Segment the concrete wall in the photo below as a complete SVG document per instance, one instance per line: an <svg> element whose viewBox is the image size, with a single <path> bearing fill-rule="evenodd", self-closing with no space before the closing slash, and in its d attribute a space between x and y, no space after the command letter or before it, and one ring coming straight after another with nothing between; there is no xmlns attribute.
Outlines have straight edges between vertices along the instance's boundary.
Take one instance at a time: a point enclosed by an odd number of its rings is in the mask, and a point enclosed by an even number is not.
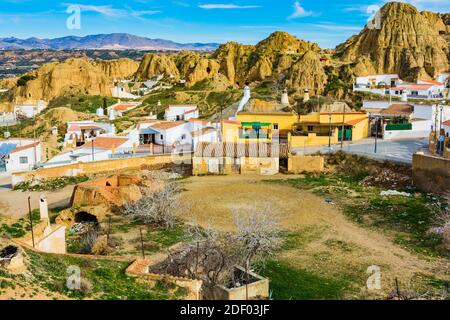
<svg viewBox="0 0 450 320"><path fill-rule="evenodd" d="M450 159L447 159L418 153L413 156L413 179L415 186L424 191L443 194L449 191L448 186L450 186Z"/></svg>
<svg viewBox="0 0 450 320"><path fill-rule="evenodd" d="M288 138L289 144L291 149L296 148L300 148L313 146L317 146L328 145L329 141L329 137L327 136L319 136L318 137L316 133L311 133L307 136L293 136L289 133ZM339 142L338 139L338 130L335 130L335 132L333 132L333 136L331 138L331 144L336 144Z"/></svg>
<svg viewBox="0 0 450 320"><path fill-rule="evenodd" d="M395 130L389 131L385 130L383 139L386 140L402 139L423 138L429 137L433 123L431 120L426 120L422 121L416 121L412 122L412 130Z"/></svg>
<svg viewBox="0 0 450 320"><path fill-rule="evenodd" d="M323 172L324 168L325 161L323 157L317 156L290 156L288 160L288 172L297 174L307 172Z"/></svg>
<svg viewBox="0 0 450 320"><path fill-rule="evenodd" d="M48 234L46 234L43 238L36 242L35 247L38 250L42 252L58 254L66 254L66 245L65 230L66 230L65 226L56 225L49 228Z"/></svg>
<svg viewBox="0 0 450 320"><path fill-rule="evenodd" d="M78 163L64 166L40 169L30 172L12 174L12 185L14 186L23 181L29 181L33 179L46 179L67 176L76 176L101 173L127 169L136 169L145 166L161 165L175 163L175 161L183 161L186 163L191 160L191 155L190 153L183 156L173 155L160 155L141 157L130 158L84 163Z"/></svg>

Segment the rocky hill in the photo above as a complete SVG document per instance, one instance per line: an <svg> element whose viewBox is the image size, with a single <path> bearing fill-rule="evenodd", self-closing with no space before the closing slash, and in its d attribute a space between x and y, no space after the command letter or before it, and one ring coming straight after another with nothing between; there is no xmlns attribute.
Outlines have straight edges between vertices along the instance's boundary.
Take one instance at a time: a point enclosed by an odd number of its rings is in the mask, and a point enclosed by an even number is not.
<svg viewBox="0 0 450 320"><path fill-rule="evenodd" d="M366 26L359 35L354 36L336 49L338 55L344 61L356 62L355 70L358 75L364 75L376 73L397 73L404 79L413 81L418 78L434 78L439 72L448 71L449 67L449 44L444 36L449 33L449 29L444 20L444 15L428 12L420 12L413 6L405 3L389 2L380 10L380 26L373 28Z"/></svg>
<svg viewBox="0 0 450 320"><path fill-rule="evenodd" d="M47 64L36 70L23 76L17 81L17 85L10 92L13 100L19 102L30 100L41 100L50 101L59 96L69 93L79 93L85 95L95 95L110 96L114 79L131 77L135 74L139 66L137 62L129 59L124 59L96 62L86 59L69 59L64 62Z"/></svg>
<svg viewBox="0 0 450 320"><path fill-rule="evenodd" d="M164 55L150 54L145 56L137 73L137 78L142 79L148 78L161 72L185 79L187 86L191 87L200 81L207 80L222 84L227 83L225 87L230 86L241 87L246 83L260 82L269 78L278 80L281 85L286 85L291 88L302 90L308 86L313 93L322 93L326 82L324 75L323 63L319 60L322 51L317 44L300 40L285 32L275 32L266 39L254 46L241 44L233 42L227 43L219 47L212 56L191 52L184 52L174 55ZM305 76L299 75L299 71L304 72Z"/></svg>

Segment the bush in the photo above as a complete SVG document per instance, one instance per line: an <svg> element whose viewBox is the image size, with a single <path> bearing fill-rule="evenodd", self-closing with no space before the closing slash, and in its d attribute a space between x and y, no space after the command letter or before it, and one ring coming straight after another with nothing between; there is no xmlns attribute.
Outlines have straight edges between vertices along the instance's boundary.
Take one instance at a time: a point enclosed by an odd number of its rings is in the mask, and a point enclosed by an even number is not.
<svg viewBox="0 0 450 320"><path fill-rule="evenodd" d="M105 256L109 254L110 250L107 242L107 238L106 236L102 236L98 238L97 239L92 247L91 252L92 254L97 255L101 255Z"/></svg>

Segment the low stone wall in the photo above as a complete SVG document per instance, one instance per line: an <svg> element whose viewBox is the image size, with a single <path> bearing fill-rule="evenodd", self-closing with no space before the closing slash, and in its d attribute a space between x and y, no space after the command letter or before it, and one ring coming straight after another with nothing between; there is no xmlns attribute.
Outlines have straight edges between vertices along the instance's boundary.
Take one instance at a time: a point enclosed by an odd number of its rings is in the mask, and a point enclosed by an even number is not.
<svg viewBox="0 0 450 320"><path fill-rule="evenodd" d="M329 143L329 137L327 136L318 136L314 133L311 133L307 136L289 136L289 145L291 149L318 146L328 145ZM337 144L339 141L337 135L333 135L331 138L331 144Z"/></svg>
<svg viewBox="0 0 450 320"><path fill-rule="evenodd" d="M35 179L48 179L67 176L71 177L76 176L124 170L127 169L138 169L147 166L156 166L183 162L186 163L191 160L191 153L182 156L176 155L159 155L109 160L83 163L79 163L56 167L39 169L30 172L16 173L12 175L12 186L14 186L21 182L28 181Z"/></svg>
<svg viewBox="0 0 450 320"><path fill-rule="evenodd" d="M155 285L159 281L163 281L174 284L187 290L187 295L184 300L201 300L201 295L202 281L185 278L171 276L166 274L156 274L148 272L151 261L146 259L137 259L126 269L125 273L129 276L135 277L147 282L151 285Z"/></svg>
<svg viewBox="0 0 450 320"><path fill-rule="evenodd" d="M417 153L413 157L413 177L414 185L423 191L441 194L449 193L450 179L450 159Z"/></svg>
<svg viewBox="0 0 450 320"><path fill-rule="evenodd" d="M223 286L216 286L208 290L206 298L210 300L230 300L232 301L247 300L247 291L249 300L260 299L267 299L269 296L269 280L258 275L252 272L248 272L250 277L256 280L248 285L248 287L244 286L246 285L236 288L227 288ZM237 270L239 270L245 274L245 269L240 267L236 267Z"/></svg>
<svg viewBox="0 0 450 320"><path fill-rule="evenodd" d="M288 172L297 174L307 172L322 172L324 169L325 161L323 157L319 156L290 156L288 160Z"/></svg>

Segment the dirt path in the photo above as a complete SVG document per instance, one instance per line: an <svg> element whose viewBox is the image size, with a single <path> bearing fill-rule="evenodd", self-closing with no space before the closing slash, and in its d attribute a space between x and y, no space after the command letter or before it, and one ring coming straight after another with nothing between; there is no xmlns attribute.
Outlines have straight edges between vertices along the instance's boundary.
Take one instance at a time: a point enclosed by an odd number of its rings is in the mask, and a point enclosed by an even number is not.
<svg viewBox="0 0 450 320"><path fill-rule="evenodd" d="M350 272L356 274L362 279L367 279L366 271L369 266L376 265L381 268L383 281L386 285L384 294L389 291L395 278L408 281L417 276L436 276L448 279L449 260L422 258L393 243L387 236L380 232L363 228L348 220L336 206L325 203L324 199L314 195L310 192L283 185L263 183L264 177L226 176L224 177L193 177L187 180L186 187L187 191L183 194L184 199L189 200L193 203L192 214L188 219L201 225L229 231L233 229L232 211L237 209L244 210L252 206L260 206L269 201L274 210L279 213L280 223L284 229L298 234L300 240L296 247L282 254L281 259L296 267L313 271L323 275L337 275ZM365 281L360 284L361 291L365 286Z"/></svg>
<svg viewBox="0 0 450 320"><path fill-rule="evenodd" d="M10 182L10 178L0 178L0 216L17 219L25 216L28 212L28 197L31 196L31 204L32 210L39 208L39 198L43 193L47 197L50 208L65 207L69 205L74 186L68 186L62 189L54 191L36 192L30 192L14 191L9 187Z"/></svg>

